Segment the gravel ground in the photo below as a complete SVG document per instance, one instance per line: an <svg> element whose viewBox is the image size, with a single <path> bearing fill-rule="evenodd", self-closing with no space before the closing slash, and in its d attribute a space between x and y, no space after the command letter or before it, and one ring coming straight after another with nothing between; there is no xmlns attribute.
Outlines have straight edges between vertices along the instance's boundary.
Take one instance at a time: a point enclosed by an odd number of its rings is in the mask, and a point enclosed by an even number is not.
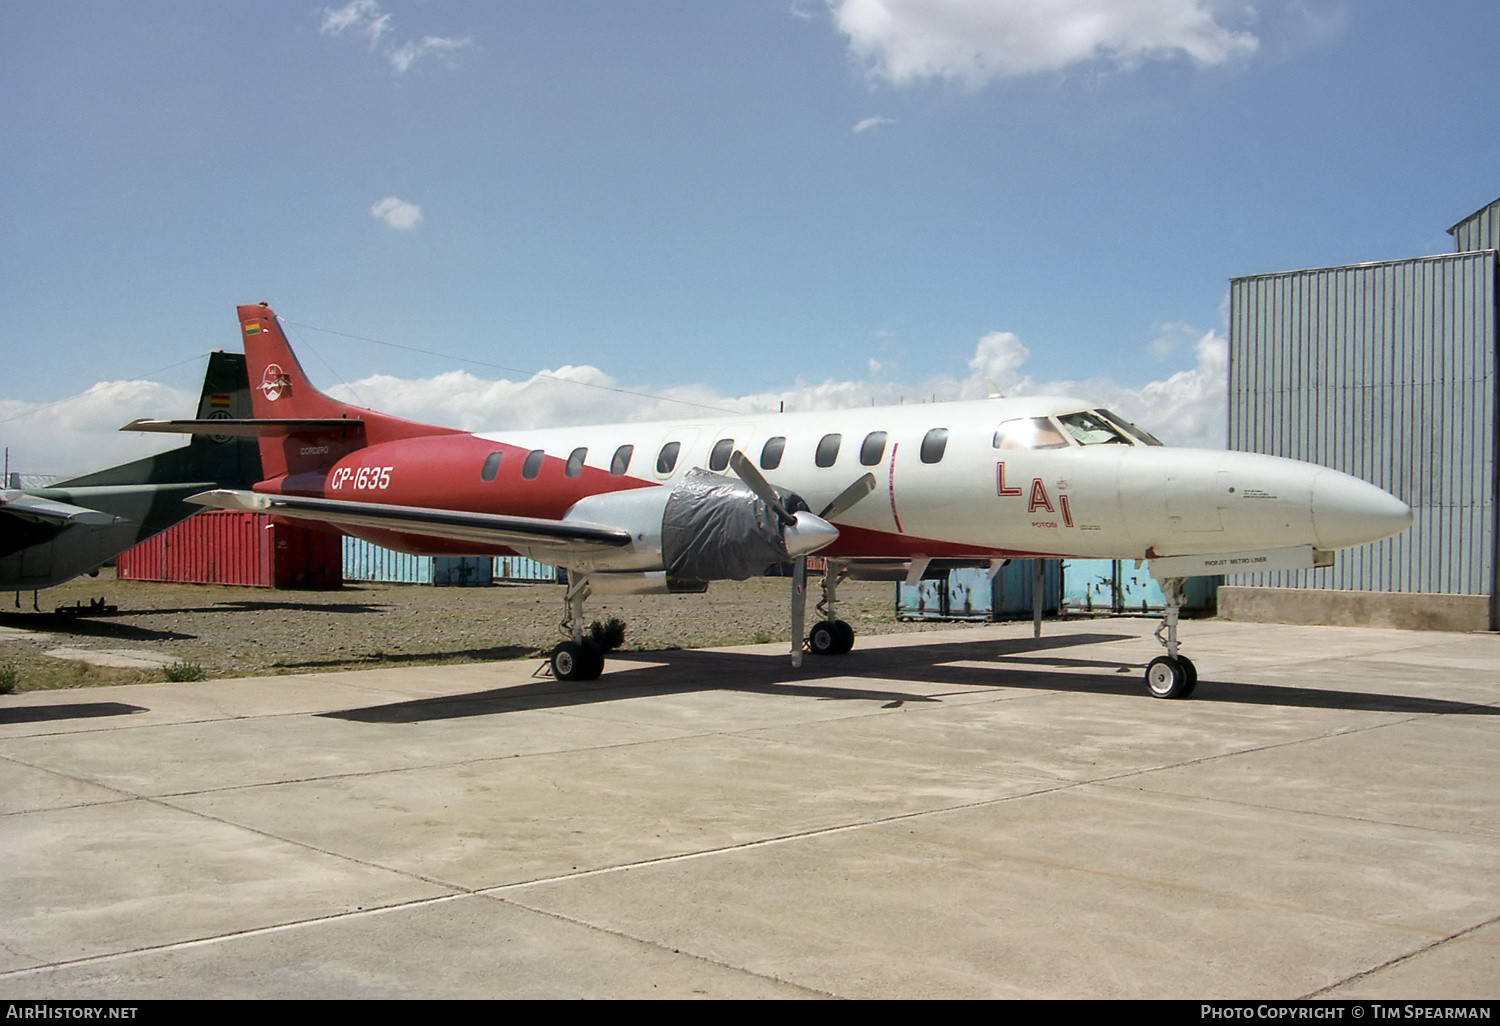
<svg viewBox="0 0 1500 1026"><path fill-rule="evenodd" d="M196 664L210 677L309 672L396 663L435 663L541 657L557 642L563 591L559 585L523 584L457 588L359 583L324 592L117 581L107 569L98 579L82 578L39 594L40 613L32 611L30 592L0 609L0 675L8 668L18 690L162 680L160 668L98 668L44 655L62 648L153 656L158 662ZM704 595L599 597L587 603L586 619L617 617L628 624L624 650L647 651L789 640L789 581L774 578L713 584ZM860 635L951 628L951 623L902 623L894 618L894 585L881 582L847 582L839 588L839 613ZM52 610L102 598L119 609L100 616L59 615ZM808 623L812 624L820 580L809 578Z"/></svg>

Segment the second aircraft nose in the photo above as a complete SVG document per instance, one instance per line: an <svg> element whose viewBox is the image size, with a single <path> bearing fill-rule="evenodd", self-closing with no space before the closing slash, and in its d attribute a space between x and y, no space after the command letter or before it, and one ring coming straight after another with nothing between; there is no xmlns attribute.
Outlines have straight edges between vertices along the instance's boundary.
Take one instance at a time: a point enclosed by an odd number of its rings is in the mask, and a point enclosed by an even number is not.
<svg viewBox="0 0 1500 1026"><path fill-rule="evenodd" d="M1361 545L1381 540L1406 530L1413 521L1413 512L1407 504L1379 487L1337 471L1322 469L1315 475L1312 492L1312 512L1318 547L1331 550Z"/></svg>

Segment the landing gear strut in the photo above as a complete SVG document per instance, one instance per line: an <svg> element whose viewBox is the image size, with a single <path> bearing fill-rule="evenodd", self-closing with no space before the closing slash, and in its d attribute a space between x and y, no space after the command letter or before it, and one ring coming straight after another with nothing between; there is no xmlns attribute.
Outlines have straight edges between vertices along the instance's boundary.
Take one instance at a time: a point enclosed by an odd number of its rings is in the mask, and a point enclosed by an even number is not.
<svg viewBox="0 0 1500 1026"><path fill-rule="evenodd" d="M591 640L586 640L583 635L583 603L591 591L586 575L576 576L570 573L565 599L565 616L559 627L566 640L555 646L549 657L549 664L554 678L566 681L584 681L597 679L602 673L605 663L604 652Z"/></svg>
<svg viewBox="0 0 1500 1026"><path fill-rule="evenodd" d="M810 631L808 637L809 650L815 655L846 655L853 647L855 634L851 626L836 617L836 592L838 583L844 572L844 566L829 560L824 574L822 588L822 598L815 608L821 619Z"/></svg>
<svg viewBox="0 0 1500 1026"><path fill-rule="evenodd" d="M1185 578L1164 578L1160 583L1167 602L1165 614L1162 623L1155 632L1155 637L1167 650L1166 655L1157 657L1148 664L1145 675L1147 687L1152 696L1167 699L1188 697L1196 687L1198 677L1196 667L1187 657L1179 654L1177 632L1180 609L1185 600Z"/></svg>

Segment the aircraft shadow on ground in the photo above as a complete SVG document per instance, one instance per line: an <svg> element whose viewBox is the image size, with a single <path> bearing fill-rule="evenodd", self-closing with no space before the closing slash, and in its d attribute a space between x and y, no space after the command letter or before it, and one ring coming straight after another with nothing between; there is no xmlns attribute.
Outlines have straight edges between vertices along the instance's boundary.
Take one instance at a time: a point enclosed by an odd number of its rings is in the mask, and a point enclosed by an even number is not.
<svg viewBox="0 0 1500 1026"><path fill-rule="evenodd" d="M604 676L592 682L561 682L551 678L469 694L407 701L320 714L327 717L363 722L404 723L593 704L637 698L719 691L802 697L822 701L872 701L887 705L940 702L950 694L903 690L899 682L954 689L952 695L974 693L975 689L1053 691L1100 694L1131 693L1142 701L1157 701L1145 695L1141 665L1118 660L1057 657L1037 652L1137 638L1132 635L1082 634L1039 639L991 640L872 649L832 658L807 657L801 670L791 668L786 654L677 651L613 653ZM1269 684L1204 681L1182 707L1195 703L1253 705L1396 713L1500 715L1498 707L1455 700ZM821 683L852 678L879 681L867 687Z"/></svg>
<svg viewBox="0 0 1500 1026"><path fill-rule="evenodd" d="M826 701L875 701L885 705L942 701L939 697L889 686L890 678L900 673L900 664L917 663L907 675L914 681L932 682L934 655L947 659L984 658L980 655L954 655L955 650L978 646L987 654L1018 647L1017 641L988 641L878 650L836 658L807 657L801 670L791 668L786 654L728 653L682 650L612 653L605 676L593 682L564 682L549 677L530 683L463 695L416 700L320 714L327 717L367 722L407 722L573 706L638 698L717 691L788 695ZM1076 635L1070 638L1044 639L1049 648L1124 639L1125 635ZM864 676L880 679L880 686L824 685L821 681ZM978 685L992 684L994 679L979 679L992 671L973 670ZM705 679L703 668L710 659L715 669L711 679Z"/></svg>
<svg viewBox="0 0 1500 1026"><path fill-rule="evenodd" d="M160 631L129 624L112 622L106 617L82 617L68 614L0 612L0 625L27 631L63 636L88 637L127 641L154 641L193 640L197 635L171 631Z"/></svg>
<svg viewBox="0 0 1500 1026"><path fill-rule="evenodd" d="M468 649L430 653L389 653L375 652L338 659L274 663L277 668L307 670L332 669L371 669L383 666L398 666L411 663L432 664L447 660L458 662L486 662L509 661L524 658L535 653L535 649L529 646L497 646L488 648Z"/></svg>
<svg viewBox="0 0 1500 1026"><path fill-rule="evenodd" d="M150 711L145 707L113 702L59 704L0 708L0 724L16 724L125 715Z"/></svg>

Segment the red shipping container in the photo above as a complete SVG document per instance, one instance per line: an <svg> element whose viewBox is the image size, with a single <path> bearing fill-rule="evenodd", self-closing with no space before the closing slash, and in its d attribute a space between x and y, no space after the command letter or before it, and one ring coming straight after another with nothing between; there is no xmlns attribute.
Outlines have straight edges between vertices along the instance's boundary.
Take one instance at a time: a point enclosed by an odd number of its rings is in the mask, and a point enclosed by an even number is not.
<svg viewBox="0 0 1500 1026"><path fill-rule="evenodd" d="M288 589L326 589L342 587L342 535L290 524L268 515L235 511L204 511L121 554L117 561L117 577L128 580L234 585Z"/></svg>

